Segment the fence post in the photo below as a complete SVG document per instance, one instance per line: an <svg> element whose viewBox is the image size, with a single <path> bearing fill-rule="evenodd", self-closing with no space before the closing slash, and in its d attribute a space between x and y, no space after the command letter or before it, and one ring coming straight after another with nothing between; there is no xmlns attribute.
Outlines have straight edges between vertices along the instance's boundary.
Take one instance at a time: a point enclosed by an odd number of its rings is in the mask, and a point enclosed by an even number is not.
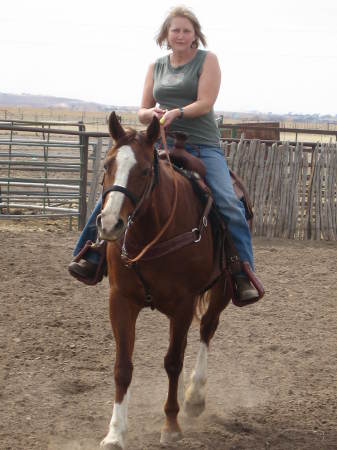
<svg viewBox="0 0 337 450"><path fill-rule="evenodd" d="M80 144L81 142L80 153L81 166L80 171L80 189L79 212L79 216L78 227L81 231L84 227L86 222L87 204L86 198L87 190L88 166L88 151L89 137L85 135L80 135Z"/></svg>
<svg viewBox="0 0 337 450"><path fill-rule="evenodd" d="M89 196L88 195L87 216L87 221L93 209L96 202L97 189L99 180L100 169L101 165L102 145L102 138L98 138L96 148L92 174Z"/></svg>

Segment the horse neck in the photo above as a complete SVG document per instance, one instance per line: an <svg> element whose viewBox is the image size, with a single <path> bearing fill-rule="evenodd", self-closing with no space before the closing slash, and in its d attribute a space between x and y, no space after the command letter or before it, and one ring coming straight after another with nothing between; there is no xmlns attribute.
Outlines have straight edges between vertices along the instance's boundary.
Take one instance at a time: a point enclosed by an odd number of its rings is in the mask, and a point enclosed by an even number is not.
<svg viewBox="0 0 337 450"><path fill-rule="evenodd" d="M133 227L135 235L144 242L150 241L165 225L172 211L174 195L174 185L171 173L169 168L160 161L160 171L159 182L156 186L150 197L146 202L145 209L136 220ZM174 220L165 234L166 235L170 235L174 233L173 229L175 220Z"/></svg>

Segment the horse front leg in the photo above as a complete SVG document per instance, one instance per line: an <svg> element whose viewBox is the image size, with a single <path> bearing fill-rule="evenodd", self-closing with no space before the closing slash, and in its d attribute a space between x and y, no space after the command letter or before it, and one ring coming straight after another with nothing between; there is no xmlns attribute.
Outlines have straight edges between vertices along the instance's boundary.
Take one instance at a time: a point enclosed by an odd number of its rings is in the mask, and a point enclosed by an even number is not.
<svg viewBox="0 0 337 450"><path fill-rule="evenodd" d="M184 406L184 410L187 415L191 417L197 417L204 411L205 407L208 367L208 360L209 344L218 326L220 314L230 301L231 295L230 291L224 279L220 279L212 289L210 295L210 302L208 308L201 321L200 328L200 343L199 350L195 366L190 378L189 384L186 390Z"/></svg>
<svg viewBox="0 0 337 450"><path fill-rule="evenodd" d="M169 444L182 438L182 433L177 418L179 412L178 395L178 385L184 381L178 381L182 373L185 348L186 348L188 331L193 317L193 301L191 301L192 308L187 312L178 314L170 320L170 342L168 350L164 360L164 364L169 380L169 386L167 400L165 404L164 409L166 416L166 420L161 433L160 444Z"/></svg>
<svg viewBox="0 0 337 450"><path fill-rule="evenodd" d="M116 295L112 293L110 296L110 318L116 345L116 357L114 369L115 389L115 397L112 415L107 436L101 441L101 447L105 450L123 449L125 445L125 439L127 431L127 417L129 397L129 388L131 383L133 370L132 357L135 339L135 325L140 309L129 300Z"/></svg>

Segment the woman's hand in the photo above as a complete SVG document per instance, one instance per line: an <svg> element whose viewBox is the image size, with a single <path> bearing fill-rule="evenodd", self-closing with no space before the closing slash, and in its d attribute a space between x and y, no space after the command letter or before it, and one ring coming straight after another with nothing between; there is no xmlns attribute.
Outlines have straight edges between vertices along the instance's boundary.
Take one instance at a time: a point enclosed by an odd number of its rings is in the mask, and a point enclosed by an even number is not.
<svg viewBox="0 0 337 450"><path fill-rule="evenodd" d="M179 117L180 117L181 113L179 109L174 109L172 110L168 110L164 111L164 113L161 118L160 123L164 128L167 128L173 121Z"/></svg>
<svg viewBox="0 0 337 450"><path fill-rule="evenodd" d="M138 113L138 117L141 123L145 124L149 124L152 121L153 117L158 117L156 118L160 121L161 120L166 111L162 109L155 106L149 108L143 107L139 109Z"/></svg>
<svg viewBox="0 0 337 450"><path fill-rule="evenodd" d="M156 107L152 108L151 107L152 113L152 117L157 117L159 121L160 121L166 112L167 111L160 108Z"/></svg>

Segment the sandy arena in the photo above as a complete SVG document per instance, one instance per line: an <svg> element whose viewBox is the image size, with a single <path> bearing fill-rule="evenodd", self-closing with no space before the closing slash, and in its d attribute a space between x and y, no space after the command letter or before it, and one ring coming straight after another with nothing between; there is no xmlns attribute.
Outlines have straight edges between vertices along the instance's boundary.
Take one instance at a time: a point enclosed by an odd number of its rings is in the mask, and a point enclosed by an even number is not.
<svg viewBox="0 0 337 450"><path fill-rule="evenodd" d="M266 286L266 296L260 303L241 309L231 305L224 312L217 332L212 342L209 363L208 393L206 411L195 421L179 415L185 438L170 449L272 450L337 450L337 277L336 273L337 243L254 239L257 271ZM67 268L78 233L54 224L28 224L23 221L15 224L0 222L0 237L2 245L0 260L1 307L0 324L1 365L0 370L0 450L91 450L99 448L99 442L106 434L111 415L114 388L113 379L114 344L108 317L108 284L106 279L97 287L87 287L68 276ZM162 364L168 344L168 320L157 312L144 309L138 321L129 417L128 450L160 450L160 431L164 417L163 408L167 387L167 376ZM186 382L194 363L198 347L198 327L195 323L190 331L185 363L185 378Z"/></svg>

